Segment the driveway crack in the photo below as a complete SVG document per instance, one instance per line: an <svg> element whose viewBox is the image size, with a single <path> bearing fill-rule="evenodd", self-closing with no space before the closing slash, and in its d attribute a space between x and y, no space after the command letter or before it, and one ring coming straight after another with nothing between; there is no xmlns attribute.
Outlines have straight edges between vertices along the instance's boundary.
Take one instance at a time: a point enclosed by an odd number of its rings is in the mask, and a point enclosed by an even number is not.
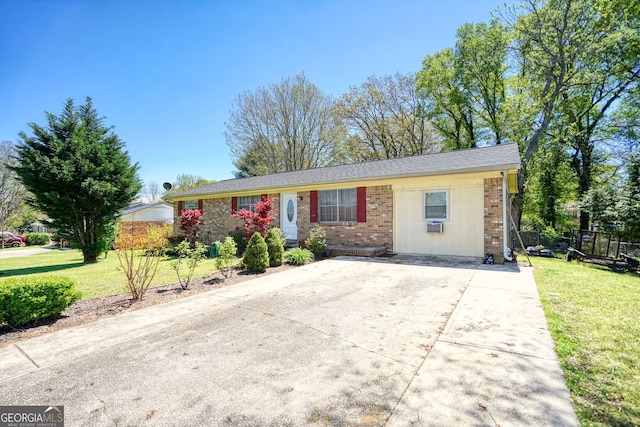
<svg viewBox="0 0 640 427"><path fill-rule="evenodd" d="M400 396L394 407L393 407L385 421L384 425L387 426L396 412L398 407L405 397L409 389L431 353L433 347L424 346L426 351L426 353L418 367L414 370L413 374ZM446 322L442 327L438 329L434 342L434 346L439 341L443 333L452 320L458 306L470 284L475 276L475 271L461 289L460 296L456 302L448 317Z"/></svg>
<svg viewBox="0 0 640 427"><path fill-rule="evenodd" d="M13 344L25 358L27 358L35 367L39 369L40 367L22 348L16 344Z"/></svg>

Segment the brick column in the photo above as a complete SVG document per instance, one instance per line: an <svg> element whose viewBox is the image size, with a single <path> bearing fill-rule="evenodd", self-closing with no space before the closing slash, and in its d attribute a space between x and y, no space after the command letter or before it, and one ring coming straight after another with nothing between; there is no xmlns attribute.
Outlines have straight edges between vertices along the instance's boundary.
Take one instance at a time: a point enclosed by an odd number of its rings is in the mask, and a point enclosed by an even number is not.
<svg viewBox="0 0 640 427"><path fill-rule="evenodd" d="M490 253L494 255L494 263L503 265L504 261L503 247L504 249L503 234L504 221L503 214L503 193L502 178L488 178L484 180L484 250L485 254Z"/></svg>

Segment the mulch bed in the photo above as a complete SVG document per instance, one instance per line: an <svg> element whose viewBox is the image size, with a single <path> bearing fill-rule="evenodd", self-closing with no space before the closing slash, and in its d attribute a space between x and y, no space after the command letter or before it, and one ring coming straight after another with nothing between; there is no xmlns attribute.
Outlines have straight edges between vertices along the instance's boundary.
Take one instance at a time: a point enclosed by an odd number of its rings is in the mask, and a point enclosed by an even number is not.
<svg viewBox="0 0 640 427"><path fill-rule="evenodd" d="M114 316L118 314L156 305L208 291L237 284L249 280L287 270L295 267L288 265L270 268L264 273L252 273L245 271L234 271L231 277L225 278L218 272L208 276L192 280L187 289L183 290L178 283L151 288L146 291L141 301L132 300L130 293L124 293L76 302L61 313L59 317L23 326L18 329L5 324L0 324L0 348L5 347L14 342L35 337L43 334L89 323L100 319Z"/></svg>

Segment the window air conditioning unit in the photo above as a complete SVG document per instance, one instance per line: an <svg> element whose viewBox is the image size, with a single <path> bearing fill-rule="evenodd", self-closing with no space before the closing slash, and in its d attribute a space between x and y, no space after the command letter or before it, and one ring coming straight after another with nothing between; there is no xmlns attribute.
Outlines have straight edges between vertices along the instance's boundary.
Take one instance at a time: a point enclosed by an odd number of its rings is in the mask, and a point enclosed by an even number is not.
<svg viewBox="0 0 640 427"><path fill-rule="evenodd" d="M426 232L429 233L443 233L443 223L427 223L426 228Z"/></svg>

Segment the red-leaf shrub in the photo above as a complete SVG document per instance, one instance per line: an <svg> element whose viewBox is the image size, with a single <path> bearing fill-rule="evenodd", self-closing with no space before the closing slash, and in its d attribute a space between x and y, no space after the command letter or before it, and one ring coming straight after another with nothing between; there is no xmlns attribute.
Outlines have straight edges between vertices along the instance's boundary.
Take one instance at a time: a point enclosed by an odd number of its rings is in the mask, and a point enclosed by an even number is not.
<svg viewBox="0 0 640 427"><path fill-rule="evenodd" d="M198 209L187 209L182 211L180 215L180 224L179 228L184 234L187 239L193 244L194 244L199 227L202 223L201 218L203 213Z"/></svg>
<svg viewBox="0 0 640 427"><path fill-rule="evenodd" d="M241 219L245 224L241 227L236 227L236 231L243 231L245 242L248 242L252 235L256 232L260 233L264 237L268 231L268 227L272 219L271 213L273 210L273 201L263 194L260 201L256 206L256 212L254 212L243 209L233 214L236 218Z"/></svg>

